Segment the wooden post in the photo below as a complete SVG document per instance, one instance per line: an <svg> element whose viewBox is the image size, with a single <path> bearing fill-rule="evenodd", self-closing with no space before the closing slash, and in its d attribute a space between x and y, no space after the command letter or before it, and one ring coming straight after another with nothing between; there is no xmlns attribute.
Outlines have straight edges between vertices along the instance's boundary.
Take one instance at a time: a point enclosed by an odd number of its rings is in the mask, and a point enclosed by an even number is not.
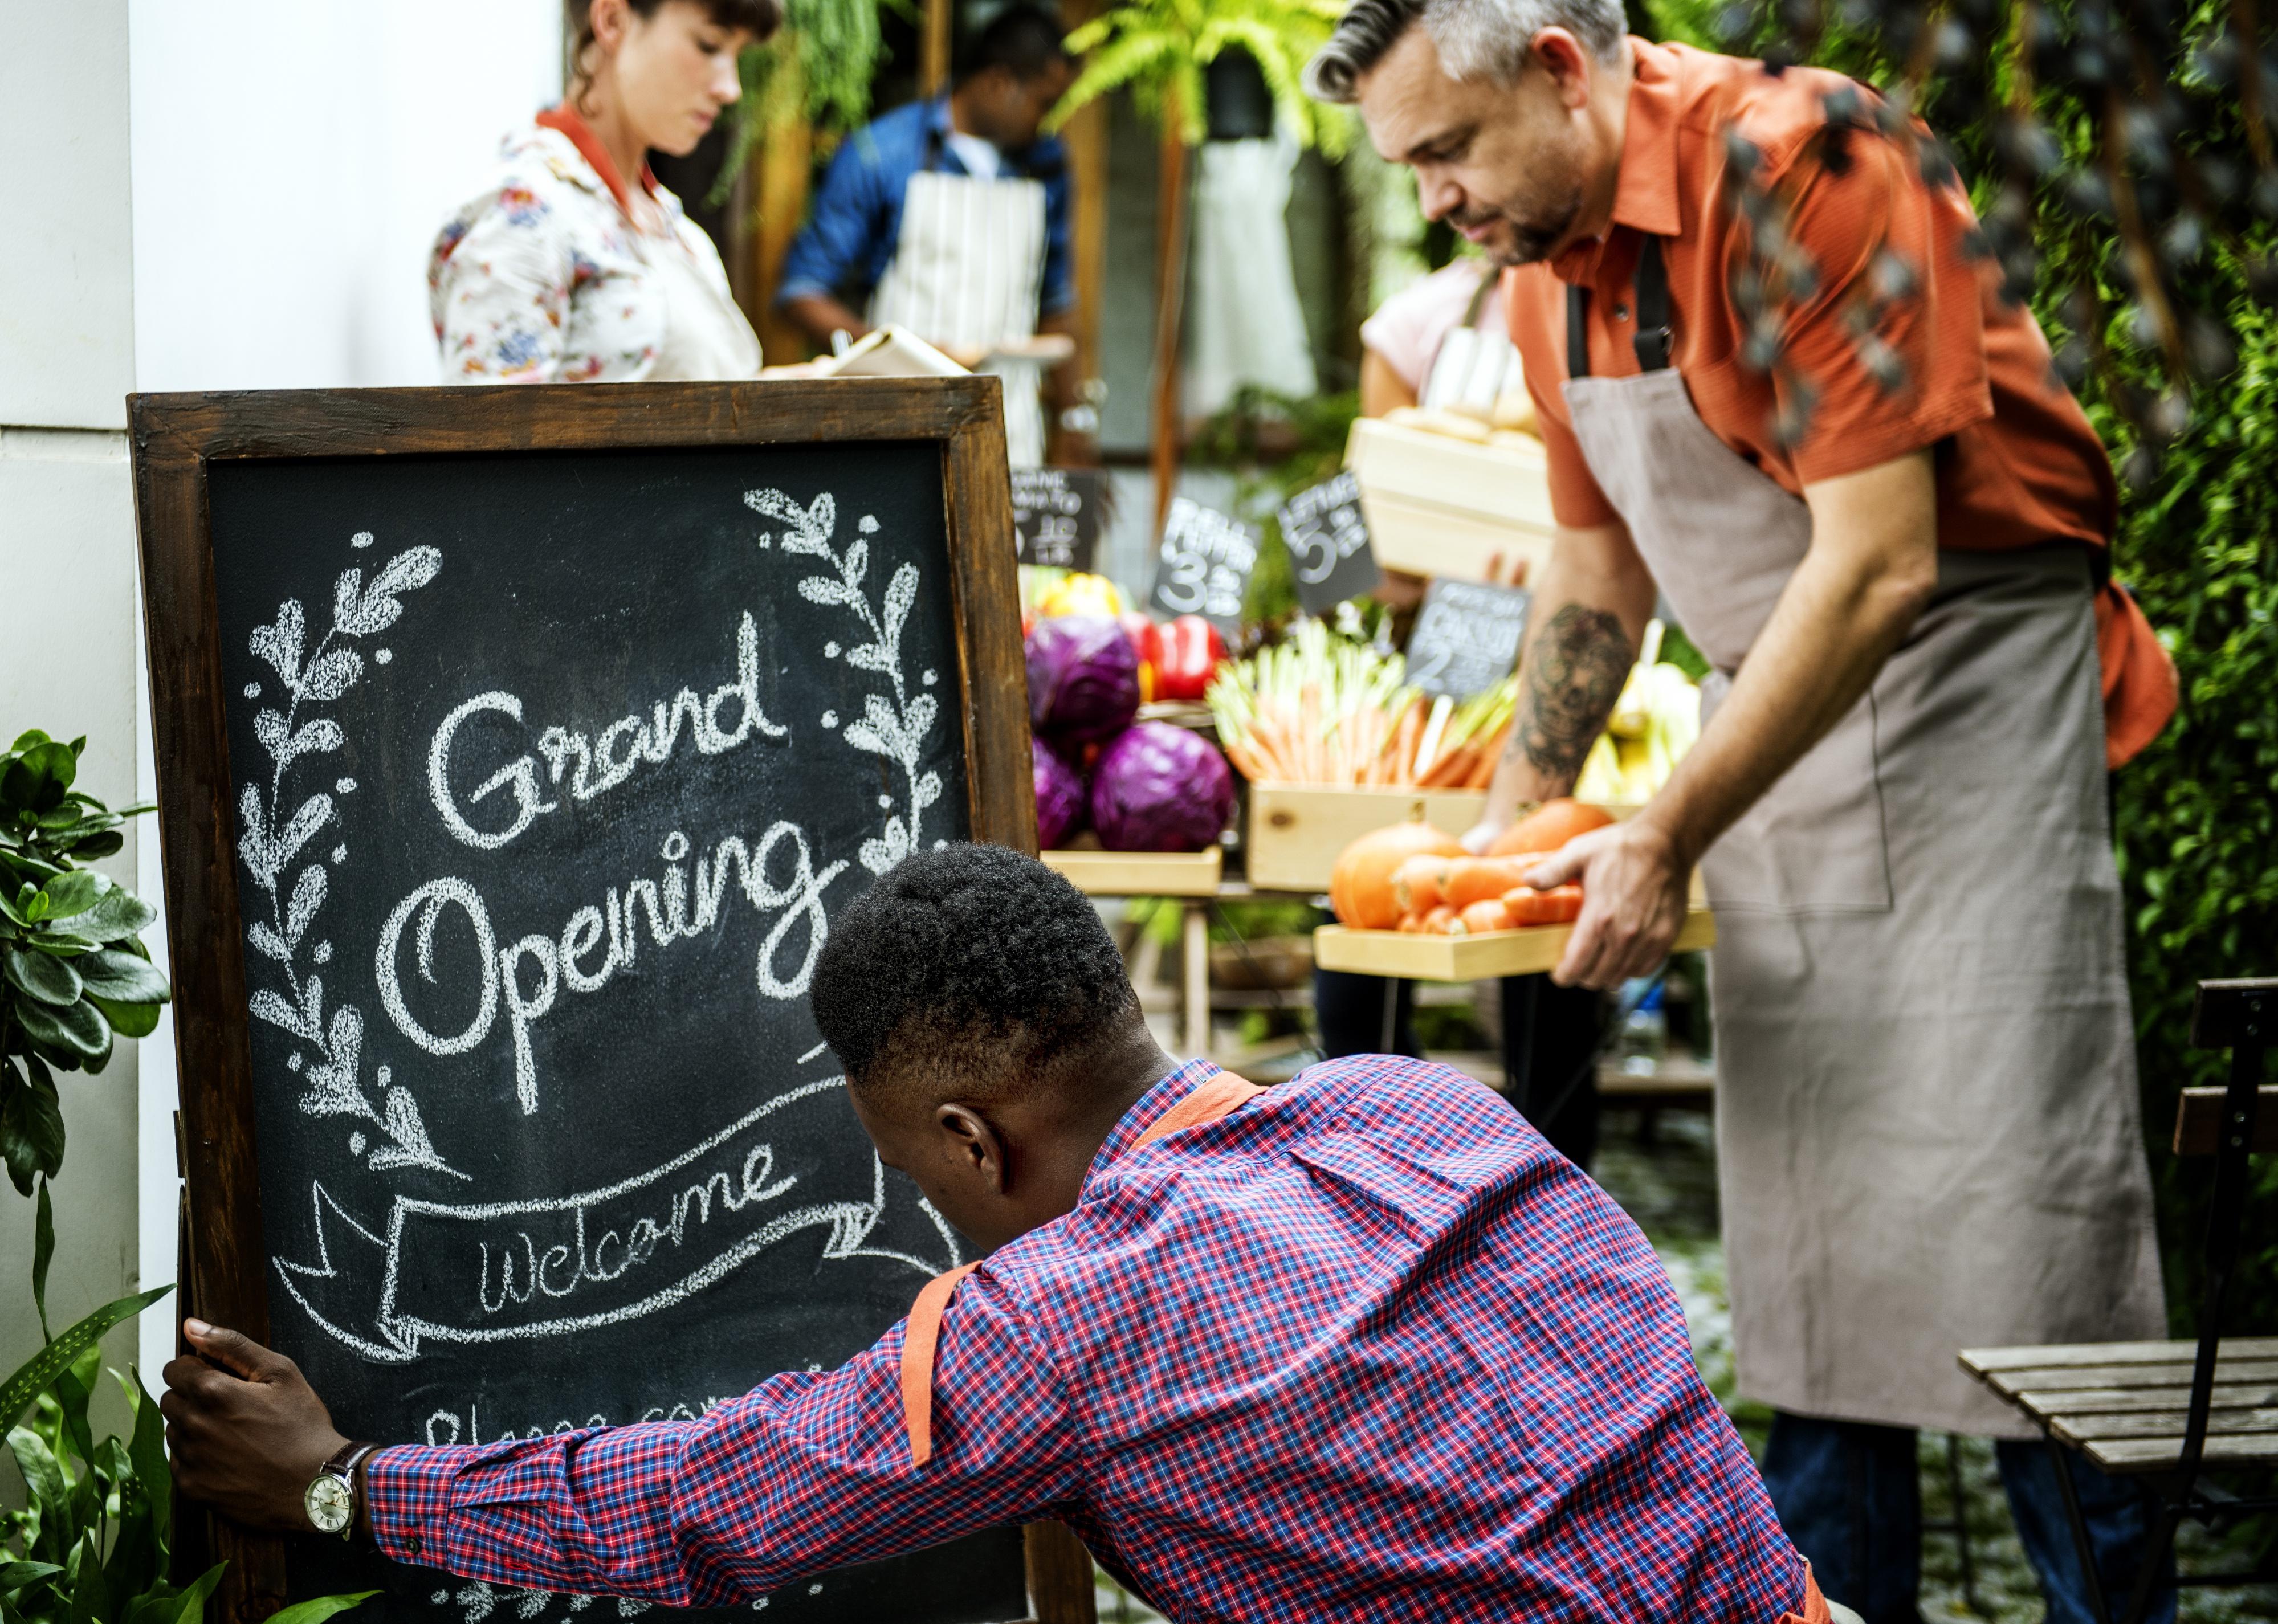
<svg viewBox="0 0 2278 1624"><path fill-rule="evenodd" d="M921 95L929 98L939 94L950 78L954 0L924 0L919 78Z"/></svg>
<svg viewBox="0 0 2278 1624"><path fill-rule="evenodd" d="M1212 1053L1207 903L1196 900L1183 903L1182 928L1184 1047L1189 1058L1205 1058Z"/></svg>
<svg viewBox="0 0 2278 1624"><path fill-rule="evenodd" d="M1159 539L1175 486L1181 460L1180 356L1187 252L1187 181L1189 154L1181 135L1181 111L1175 90L1166 92L1162 112L1157 220L1157 298L1150 456L1155 494L1154 539Z"/></svg>
<svg viewBox="0 0 2278 1624"><path fill-rule="evenodd" d="M765 360L771 364L804 359L808 347L805 332L775 311L773 301L789 248L804 221L812 171L813 130L805 115L804 76L796 40L785 34L778 49L776 81L769 87L765 139L754 157L758 190L757 218L751 233L752 291L746 310L759 333Z"/></svg>
<svg viewBox="0 0 2278 1624"><path fill-rule="evenodd" d="M1075 376L1080 384L1100 378L1099 333L1104 292L1108 210L1109 151L1107 106L1104 99L1092 102L1069 118L1061 133L1066 149L1072 195L1072 270L1075 297ZM1103 0L1067 0L1062 13L1071 30L1093 19L1103 9Z"/></svg>

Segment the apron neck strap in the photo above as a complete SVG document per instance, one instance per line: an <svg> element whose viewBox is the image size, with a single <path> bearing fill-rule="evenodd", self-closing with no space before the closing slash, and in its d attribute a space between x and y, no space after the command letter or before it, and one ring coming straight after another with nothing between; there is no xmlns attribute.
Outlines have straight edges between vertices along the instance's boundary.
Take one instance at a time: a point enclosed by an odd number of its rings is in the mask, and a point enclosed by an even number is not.
<svg viewBox="0 0 2278 1624"><path fill-rule="evenodd" d="M1637 323L1632 342L1641 371L1650 372L1665 369L1670 364L1672 337L1668 277L1660 237L1643 235L1634 278ZM1567 294L1567 360L1570 377L1590 376L1587 343L1588 288L1570 285Z"/></svg>

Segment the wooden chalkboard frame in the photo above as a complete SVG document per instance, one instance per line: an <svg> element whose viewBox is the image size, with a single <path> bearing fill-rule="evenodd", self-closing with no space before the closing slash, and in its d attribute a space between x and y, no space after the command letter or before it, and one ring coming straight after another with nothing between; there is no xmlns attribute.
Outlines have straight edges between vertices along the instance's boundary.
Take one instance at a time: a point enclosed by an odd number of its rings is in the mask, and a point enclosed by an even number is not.
<svg viewBox="0 0 2278 1624"><path fill-rule="evenodd" d="M172 967L187 1234L180 1308L267 1341L269 1328L241 918L229 840L231 784L207 473L214 462L899 441L939 446L961 689L971 837L1034 853L1036 844L1014 544L999 389L993 377L301 391L130 395L127 405L141 551ZM211 1518L205 1555L230 1561L217 1601L230 1624L256 1624L286 1603L286 1542ZM1075 1537L1056 1522L1027 1529L1030 1624L1094 1624L1090 1560Z"/></svg>

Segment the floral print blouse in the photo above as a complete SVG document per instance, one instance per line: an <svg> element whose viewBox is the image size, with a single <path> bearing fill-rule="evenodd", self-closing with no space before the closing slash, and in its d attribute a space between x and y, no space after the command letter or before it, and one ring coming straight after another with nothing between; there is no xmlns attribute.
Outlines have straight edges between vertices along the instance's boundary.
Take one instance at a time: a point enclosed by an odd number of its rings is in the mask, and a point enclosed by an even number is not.
<svg viewBox="0 0 2278 1624"><path fill-rule="evenodd" d="M659 362L669 355L668 325L675 298L686 299L699 282L717 299L722 310L703 312L711 329L726 329L731 352L749 339L748 356L732 353L709 376L752 376L759 366L758 343L734 305L725 271L709 236L686 216L678 199L644 172L642 183L658 206L671 240L639 231L618 200L607 160L575 114L558 109L504 141L494 181L449 218L435 242L429 267L430 301L446 383L610 382L689 374Z"/></svg>

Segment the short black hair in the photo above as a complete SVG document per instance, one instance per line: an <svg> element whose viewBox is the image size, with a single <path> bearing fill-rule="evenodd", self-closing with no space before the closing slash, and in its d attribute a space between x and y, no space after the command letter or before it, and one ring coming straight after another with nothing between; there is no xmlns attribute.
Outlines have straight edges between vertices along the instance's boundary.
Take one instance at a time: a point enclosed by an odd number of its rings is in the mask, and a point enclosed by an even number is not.
<svg viewBox="0 0 2278 1624"><path fill-rule="evenodd" d="M885 1077L936 1088L944 1099L995 1100L1077 1078L1143 1018L1122 958L1091 903L1066 880L1034 858L991 844L955 843L903 860L833 919L811 983L811 1006L820 1031L858 1088Z"/></svg>
<svg viewBox="0 0 2278 1624"><path fill-rule="evenodd" d="M1039 5L1017 0L993 18L967 45L952 76L952 86L960 86L989 68L1004 65L1018 81L1027 82L1071 60L1063 42L1064 30L1058 18Z"/></svg>

